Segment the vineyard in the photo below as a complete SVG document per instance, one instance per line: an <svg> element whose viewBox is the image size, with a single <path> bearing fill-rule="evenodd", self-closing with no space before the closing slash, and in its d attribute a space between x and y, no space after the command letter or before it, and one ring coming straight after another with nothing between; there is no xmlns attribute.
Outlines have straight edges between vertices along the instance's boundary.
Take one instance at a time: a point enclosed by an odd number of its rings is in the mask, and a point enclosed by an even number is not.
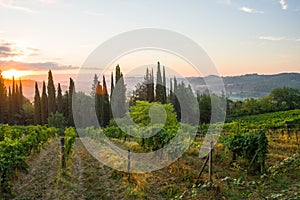
<svg viewBox="0 0 300 200"><path fill-rule="evenodd" d="M91 127L77 131L82 140L78 139L74 128L66 128L63 135L59 135L57 128L48 128L44 126L12 126L4 125L0 127L0 137L1 195L2 199L97 199L300 199L300 160L298 134L300 134L299 125L300 110L293 110L289 111L279 112L237 118L232 121L225 123L219 142L214 146L212 161L212 181L208 181L208 167L204 168L203 174L198 178L200 169L206 158L199 158L199 149L203 141L203 135L208 127L204 124L200 129L185 124L180 130L178 126L171 123L161 129L155 136L143 139L127 135L120 127L110 126L101 130ZM134 152L148 152L160 148L174 137L175 132L182 135L194 131L198 132L194 141L191 137L191 145L183 156L170 165L162 169L144 174L131 174L129 179L127 172L120 172L103 165L99 162L86 150L81 141L90 140L100 145L107 140L106 136L119 147ZM142 132L147 133L159 129L159 125L154 125L143 129L134 129L134 127L125 127L134 135ZM60 141L63 136L64 144L63 149ZM61 163L64 156L65 166Z"/></svg>

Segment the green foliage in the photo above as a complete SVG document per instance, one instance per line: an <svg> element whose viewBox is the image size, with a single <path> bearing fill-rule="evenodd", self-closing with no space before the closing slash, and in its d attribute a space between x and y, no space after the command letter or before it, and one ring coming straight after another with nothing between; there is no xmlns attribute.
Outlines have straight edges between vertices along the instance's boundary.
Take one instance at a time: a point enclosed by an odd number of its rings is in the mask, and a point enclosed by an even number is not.
<svg viewBox="0 0 300 200"><path fill-rule="evenodd" d="M163 116L155 116L160 114L165 115L166 119L165 123L163 124L166 126L176 126L178 123L173 107L171 104L162 104L155 102L151 103L144 101L136 101L136 105L130 107L130 116L133 121L137 124L141 126L145 126L149 125L151 121L151 117L152 117L152 121L155 123L158 118L162 120ZM163 109L152 110L154 111L149 114L149 112L151 108L155 109L160 107Z"/></svg>
<svg viewBox="0 0 300 200"><path fill-rule="evenodd" d="M19 126L11 126L5 125L0 127L0 163L0 170L1 188L2 192L6 193L10 193L10 188L9 184L10 178L17 170L23 170L27 168L26 160L30 154L34 151L39 151L42 145L48 141L48 139L55 136L57 131L55 128L48 128L40 126L25 126L27 127Z"/></svg>
<svg viewBox="0 0 300 200"><path fill-rule="evenodd" d="M48 75L48 83L47 87L48 95L48 116L52 115L51 114L51 113L55 113L56 111L56 103L55 90L53 78L51 70L49 70Z"/></svg>
<svg viewBox="0 0 300 200"><path fill-rule="evenodd" d="M59 130L59 134L62 135L65 128L67 124L65 117L60 113L56 112L55 114L51 113L48 119L48 126L50 127L54 127L58 129Z"/></svg>
<svg viewBox="0 0 300 200"><path fill-rule="evenodd" d="M246 132L250 130L250 129L255 130L265 130L270 129L285 128L287 123L291 122L296 123L296 121L300 119L300 111L298 108L297 110L283 111L270 113L262 114L259 115L247 116L236 118L224 124L224 130L228 132Z"/></svg>
<svg viewBox="0 0 300 200"><path fill-rule="evenodd" d="M224 144L229 150L233 152L233 154L241 156L246 159L249 163L253 162L253 165L251 167L255 170L259 169L258 167L264 166L264 164L267 154L268 144L268 140L264 132L259 132L255 133L243 133L245 134L238 133L232 134L225 136L220 137L220 142Z"/></svg>
<svg viewBox="0 0 300 200"><path fill-rule="evenodd" d="M48 97L46 91L46 85L44 81L43 82L42 92L41 103L41 121L42 125L43 125L47 124L48 112Z"/></svg>
<svg viewBox="0 0 300 200"><path fill-rule="evenodd" d="M67 128L66 128L64 132L65 140L65 145L64 154L66 159L69 159L71 154L72 154L74 147L75 140L77 136L77 134L74 127L69 127Z"/></svg>
<svg viewBox="0 0 300 200"><path fill-rule="evenodd" d="M41 100L39 91L37 82L35 82L35 88L34 105L34 124L37 125L42 124L41 113Z"/></svg>

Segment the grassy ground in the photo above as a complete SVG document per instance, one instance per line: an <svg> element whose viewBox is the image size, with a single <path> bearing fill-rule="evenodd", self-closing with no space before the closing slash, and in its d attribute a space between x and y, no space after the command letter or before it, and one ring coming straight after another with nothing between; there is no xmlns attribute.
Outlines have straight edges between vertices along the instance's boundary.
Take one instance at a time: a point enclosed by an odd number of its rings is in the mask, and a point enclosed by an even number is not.
<svg viewBox="0 0 300 200"><path fill-rule="evenodd" d="M226 150L222 144L216 144L213 156L213 183L207 182L207 168L199 181L197 178L200 168L204 160L198 158L199 145L201 141L199 138L181 158L165 168L150 173L140 174L131 174L130 181L128 181L128 174L116 171L103 165L90 155L79 139L76 140L74 152L71 160L67 162L68 167L65 171L60 169L60 148L58 139L53 141L41 151L41 153L32 157L29 161L29 170L28 174L19 174L13 185L13 190L15 194L15 199L151 199L155 200L160 199L294 199L300 199L300 168L295 166L293 161L280 162L300 151L300 150L293 137L288 139L284 136L278 135L269 135L269 152L266 164L270 167L280 163L274 172L271 171L264 176L249 174L246 171L248 164L244 160L240 159L234 165L230 165L231 157L231 153ZM123 143L122 139L113 141L119 145L137 151L141 150L137 143L133 141ZM297 156L294 160L300 160Z"/></svg>

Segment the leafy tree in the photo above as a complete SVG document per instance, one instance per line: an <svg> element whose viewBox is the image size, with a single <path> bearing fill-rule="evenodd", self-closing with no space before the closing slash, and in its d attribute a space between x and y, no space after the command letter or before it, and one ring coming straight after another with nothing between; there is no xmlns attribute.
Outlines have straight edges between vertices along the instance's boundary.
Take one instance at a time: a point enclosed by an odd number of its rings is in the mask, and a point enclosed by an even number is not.
<svg viewBox="0 0 300 200"><path fill-rule="evenodd" d="M209 94L204 94L199 97L198 96L199 101L200 117L201 124L204 123L210 123L211 115L211 98Z"/></svg>
<svg viewBox="0 0 300 200"><path fill-rule="evenodd" d="M22 123L22 125L30 125L34 124L35 107L34 109L34 107L26 98L22 106L22 108L20 112L21 119L20 120Z"/></svg>
<svg viewBox="0 0 300 200"><path fill-rule="evenodd" d="M48 118L48 126L50 127L54 127L58 129L61 136L62 135L63 135L64 130L67 124L66 120L62 114L57 112L54 115L52 112Z"/></svg>
<svg viewBox="0 0 300 200"><path fill-rule="evenodd" d="M58 84L57 95L57 110L58 112L63 114L63 99L61 87L59 82Z"/></svg>
<svg viewBox="0 0 300 200"><path fill-rule="evenodd" d="M48 112L48 99L46 91L46 85L44 81L43 82L42 92L41 103L41 119L42 125L43 125L47 124Z"/></svg>
<svg viewBox="0 0 300 200"><path fill-rule="evenodd" d="M284 87L282 88L278 88L272 91L270 95L270 96L272 100L275 104L278 110L289 110L293 109L300 108L300 91L299 89Z"/></svg>
<svg viewBox="0 0 300 200"><path fill-rule="evenodd" d="M63 106L63 108L62 113L65 118L68 119L69 115L68 112L69 114L69 102L68 104L69 100L69 95L68 91L65 91L65 93L62 98Z"/></svg>
<svg viewBox="0 0 300 200"><path fill-rule="evenodd" d="M130 107L130 116L132 120L136 123L141 126L147 126L151 122L151 118L152 116L152 120L155 124L155 120L157 120L157 118L161 118L161 116L159 116L155 117L156 114L162 114L161 109L162 106L166 115L166 122L163 124L166 126L171 126L179 124L176 118L176 114L172 105L170 104L161 104L157 102L154 102L150 103L146 101L136 101L136 105ZM154 110L151 114L153 116L149 115L149 113L152 106L152 109L158 108L158 110Z"/></svg>
<svg viewBox="0 0 300 200"><path fill-rule="evenodd" d="M41 107L41 100L39 91L37 82L35 82L35 88L34 105L34 124L39 125L37 124L42 124Z"/></svg>
<svg viewBox="0 0 300 200"><path fill-rule="evenodd" d="M48 83L47 87L48 93L48 116L52 115L51 114L51 113L55 113L56 111L56 105L55 90L53 78L51 70L49 70L48 75Z"/></svg>

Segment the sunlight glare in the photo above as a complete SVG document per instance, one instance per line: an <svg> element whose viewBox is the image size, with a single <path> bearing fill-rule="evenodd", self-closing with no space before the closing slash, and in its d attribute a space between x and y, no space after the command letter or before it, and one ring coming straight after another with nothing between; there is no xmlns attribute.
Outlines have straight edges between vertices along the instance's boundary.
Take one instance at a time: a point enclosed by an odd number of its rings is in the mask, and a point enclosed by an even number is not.
<svg viewBox="0 0 300 200"><path fill-rule="evenodd" d="M24 71L12 69L4 71L2 73L3 78L8 79L12 79L13 77L16 78L20 78L24 76L32 74L29 72L31 71Z"/></svg>

